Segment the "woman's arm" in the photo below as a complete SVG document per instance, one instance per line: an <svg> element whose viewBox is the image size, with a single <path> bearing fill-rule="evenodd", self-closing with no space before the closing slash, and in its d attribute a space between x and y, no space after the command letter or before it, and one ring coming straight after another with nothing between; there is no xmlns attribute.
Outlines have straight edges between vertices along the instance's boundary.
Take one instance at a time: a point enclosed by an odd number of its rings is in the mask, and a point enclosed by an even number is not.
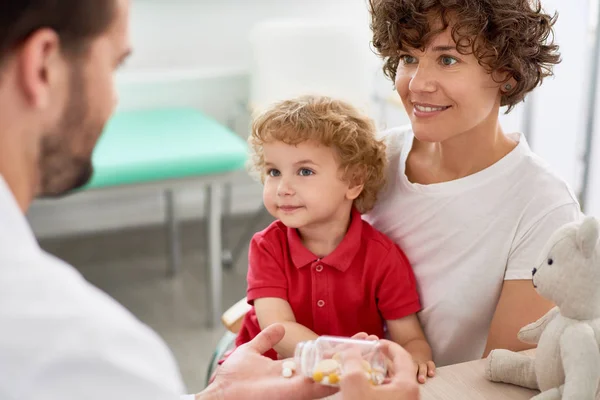
<svg viewBox="0 0 600 400"><path fill-rule="evenodd" d="M491 324L483 357L487 357L490 351L496 348L502 348L514 351L522 351L535 346L521 342L517 336L521 328L537 320L549 311L554 305L548 300L542 297L536 292L531 279L531 270L536 266L539 255L553 233L565 224L578 220L581 215L578 204L574 201L557 207L546 213L531 226L515 245L509 257L501 292Z"/></svg>
<svg viewBox="0 0 600 400"><path fill-rule="evenodd" d="M517 336L520 329L530 323L536 321L550 310L554 306L551 301L544 298L537 293L534 288L531 280L508 280L504 282L500 297L491 325L483 358L487 357L491 350L499 348L515 351L520 351L532 348L535 346L519 341Z"/></svg>
<svg viewBox="0 0 600 400"><path fill-rule="evenodd" d="M318 335L309 329L296 322L294 314L289 303L285 300L278 298L261 298L254 301L255 312L260 326L263 330L272 324L279 323L285 327L285 335L283 339L272 348L283 358L293 357L296 345L302 341L317 339Z"/></svg>

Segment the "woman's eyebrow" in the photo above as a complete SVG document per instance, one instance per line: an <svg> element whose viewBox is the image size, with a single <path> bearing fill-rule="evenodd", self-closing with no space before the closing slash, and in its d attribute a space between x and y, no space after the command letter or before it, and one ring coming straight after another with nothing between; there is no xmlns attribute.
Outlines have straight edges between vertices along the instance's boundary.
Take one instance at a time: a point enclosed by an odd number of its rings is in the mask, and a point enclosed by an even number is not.
<svg viewBox="0 0 600 400"><path fill-rule="evenodd" d="M454 46L450 46L446 45L444 46L436 46L432 48L433 51L438 52L443 52L447 51L456 50L456 47Z"/></svg>

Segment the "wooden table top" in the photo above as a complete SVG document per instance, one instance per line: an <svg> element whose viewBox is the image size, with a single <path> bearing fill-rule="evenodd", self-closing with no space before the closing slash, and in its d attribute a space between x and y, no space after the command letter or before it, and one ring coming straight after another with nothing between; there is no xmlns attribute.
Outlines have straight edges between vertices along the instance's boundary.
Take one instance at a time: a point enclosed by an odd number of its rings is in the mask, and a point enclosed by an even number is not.
<svg viewBox="0 0 600 400"><path fill-rule="evenodd" d="M420 385L420 400L528 400L540 392L508 384L491 382L486 379L484 375L487 360L482 359L469 362L438 368L435 377L430 379L424 384ZM535 350L528 350L523 353L533 357L535 354ZM334 395L326 399L339 399L340 395ZM596 399L600 400L600 387Z"/></svg>
<svg viewBox="0 0 600 400"><path fill-rule="evenodd" d="M421 400L514 400L529 399L539 392L511 385L500 383L494 383L487 380L484 375L486 360L483 359L439 368L438 367L435 377L428 380L425 384L421 385ZM533 349L524 353L532 356L536 353Z"/></svg>

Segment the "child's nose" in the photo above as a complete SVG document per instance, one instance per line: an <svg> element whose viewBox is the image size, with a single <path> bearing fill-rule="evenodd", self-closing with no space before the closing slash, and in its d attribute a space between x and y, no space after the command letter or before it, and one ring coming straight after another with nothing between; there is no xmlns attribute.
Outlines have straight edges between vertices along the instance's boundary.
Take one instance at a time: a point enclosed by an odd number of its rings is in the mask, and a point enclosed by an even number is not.
<svg viewBox="0 0 600 400"><path fill-rule="evenodd" d="M280 196L289 195L293 194L293 189L291 184L290 183L287 179L281 179L278 188L277 194Z"/></svg>

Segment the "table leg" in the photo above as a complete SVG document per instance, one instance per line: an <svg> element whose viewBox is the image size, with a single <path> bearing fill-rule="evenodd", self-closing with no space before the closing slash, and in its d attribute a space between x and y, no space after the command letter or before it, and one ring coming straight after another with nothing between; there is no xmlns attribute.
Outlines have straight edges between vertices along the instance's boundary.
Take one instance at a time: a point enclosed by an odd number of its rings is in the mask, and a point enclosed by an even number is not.
<svg viewBox="0 0 600 400"><path fill-rule="evenodd" d="M223 202L222 235L223 241L222 245L223 249L222 256L222 262L224 267L229 268L233 267L233 258L231 246L231 225L232 199L233 185L230 181L224 184L223 191Z"/></svg>
<svg viewBox="0 0 600 400"><path fill-rule="evenodd" d="M207 270L208 276L206 288L209 297L210 311L208 314L207 324L210 329L216 327L219 323L222 312L222 289L223 285L222 270L222 235L221 228L222 206L222 188L220 183L212 183L207 186L206 193L206 213L208 245L207 260Z"/></svg>
<svg viewBox="0 0 600 400"><path fill-rule="evenodd" d="M169 261L168 259L167 277L173 277L177 275L180 269L181 263L181 243L179 226L175 204L174 193L172 189L164 190L164 198L167 234L168 250Z"/></svg>

